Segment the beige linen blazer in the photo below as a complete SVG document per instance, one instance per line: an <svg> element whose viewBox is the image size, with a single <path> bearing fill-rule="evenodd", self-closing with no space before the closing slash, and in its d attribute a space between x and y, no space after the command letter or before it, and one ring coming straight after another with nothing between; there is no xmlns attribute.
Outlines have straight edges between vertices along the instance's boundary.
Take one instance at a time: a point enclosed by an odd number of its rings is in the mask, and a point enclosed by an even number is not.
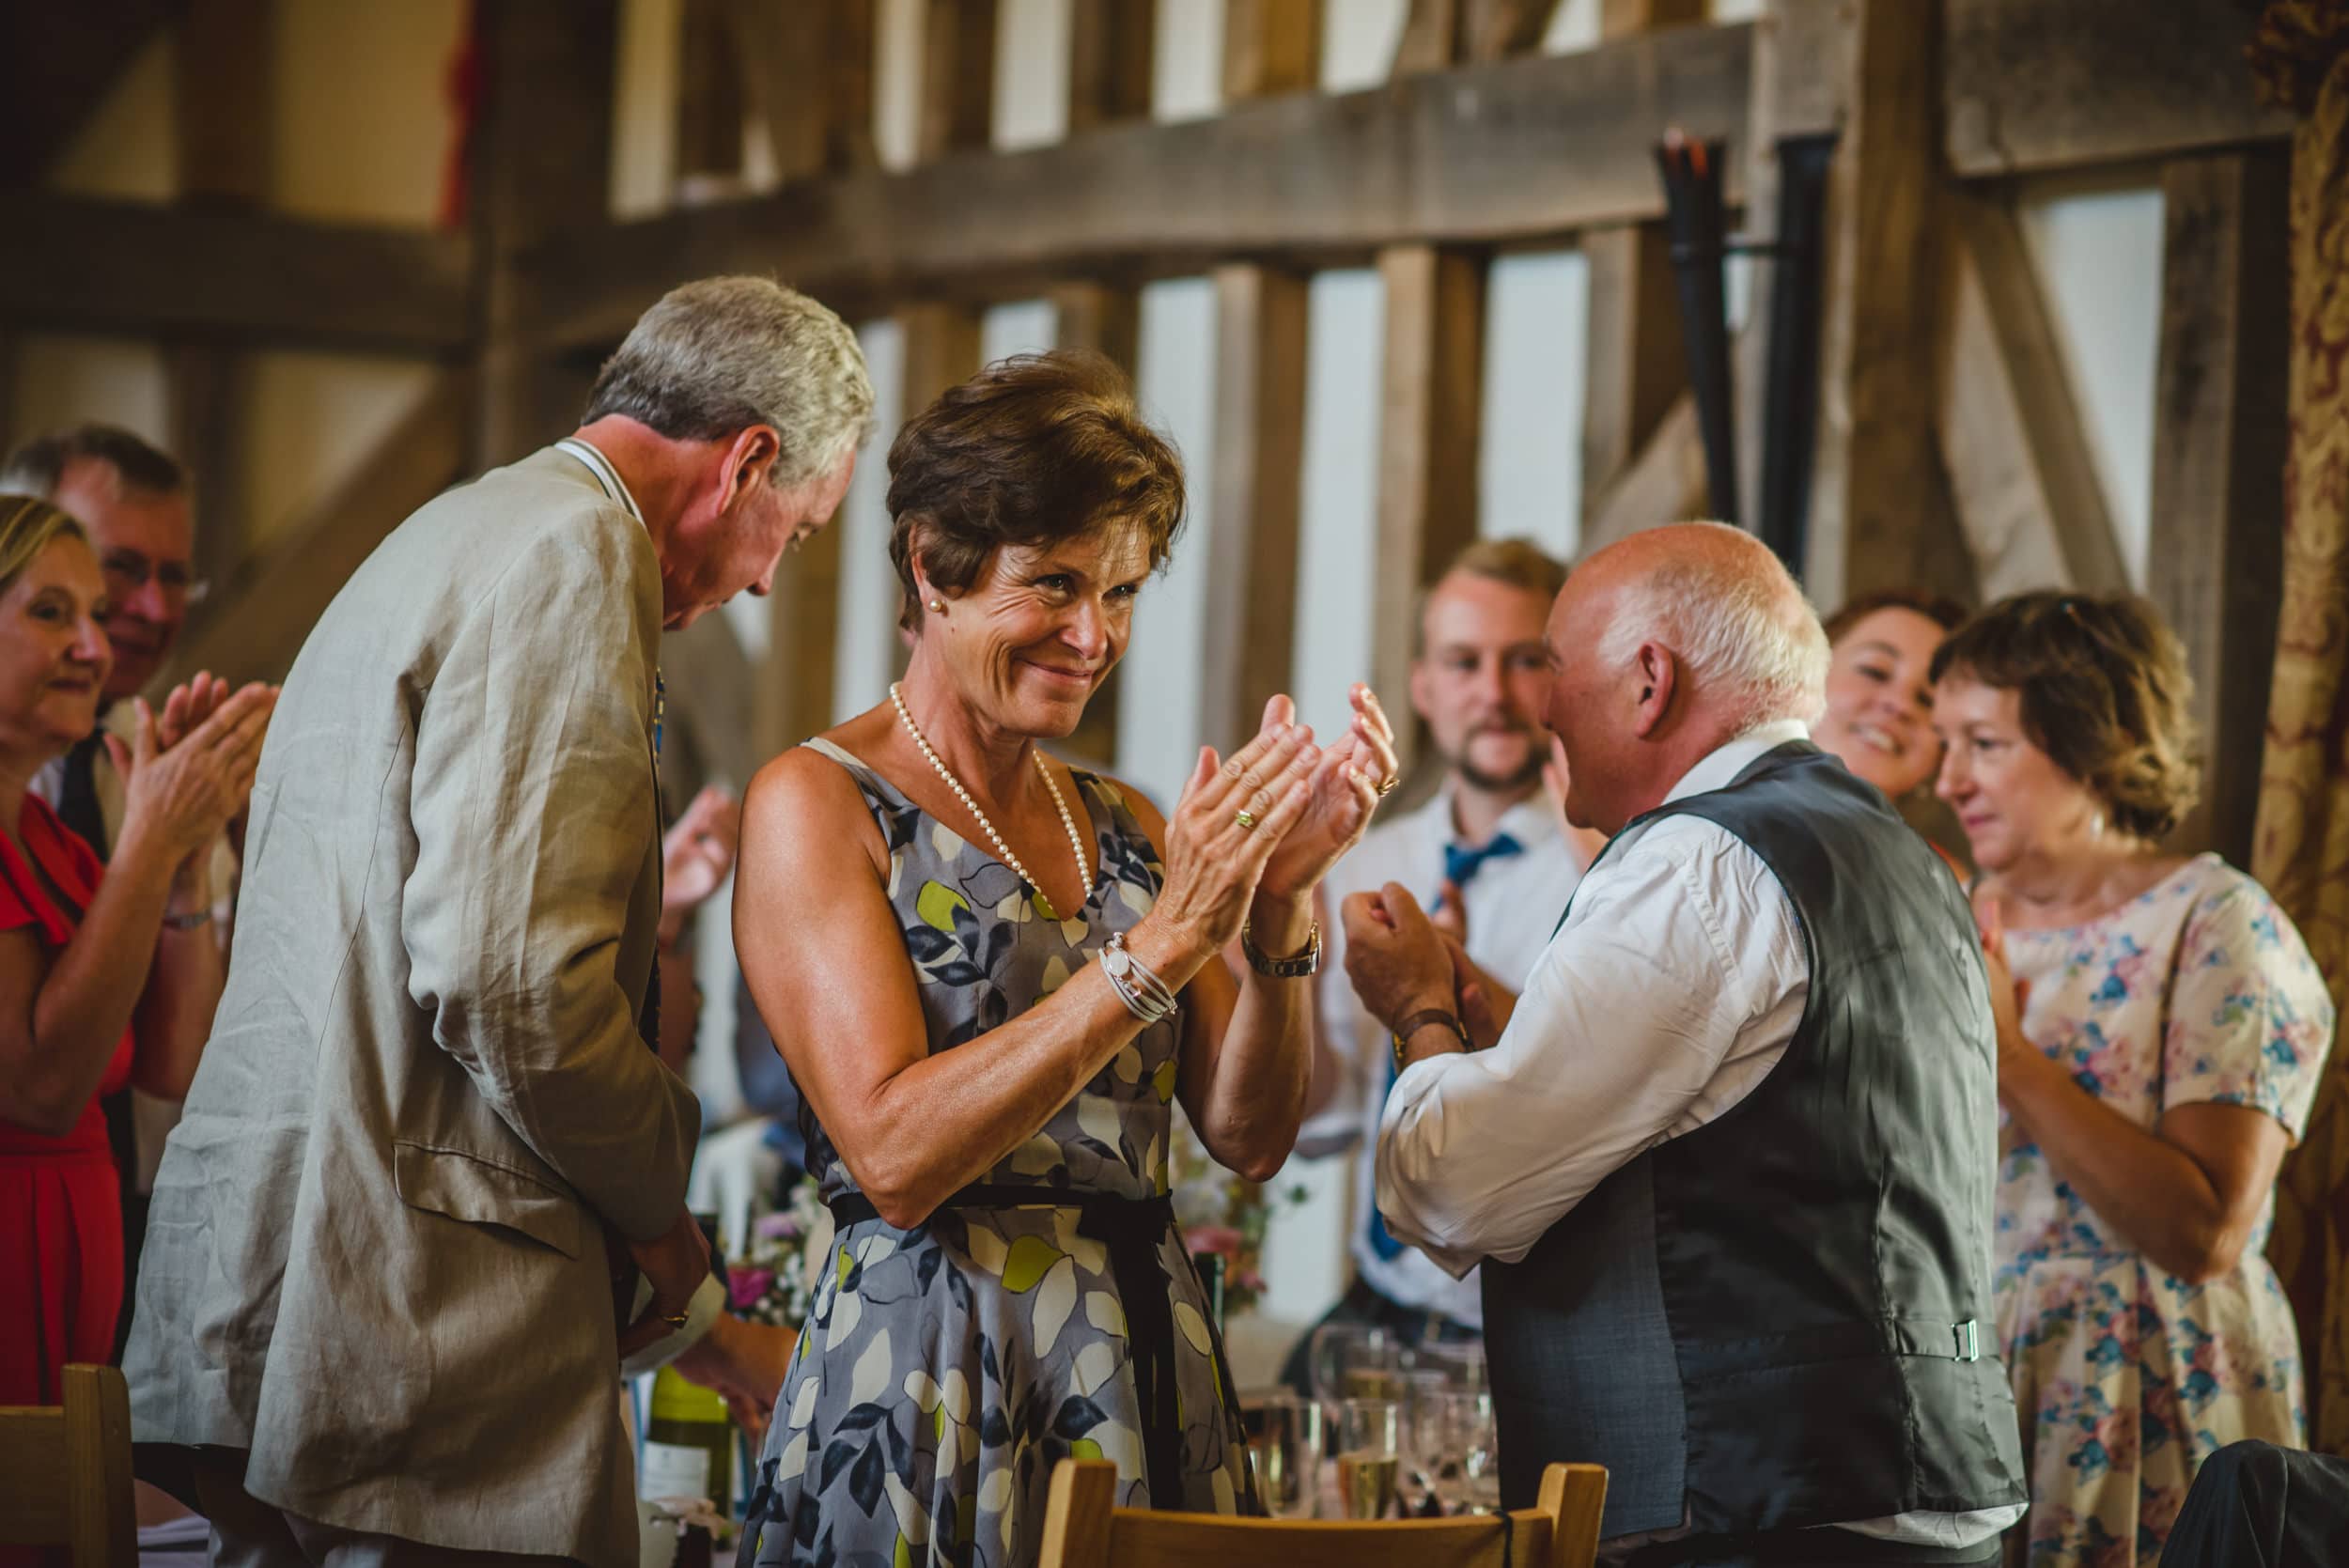
<svg viewBox="0 0 2349 1568"><path fill-rule="evenodd" d="M244 1447L253 1496L310 1519L450 1547L563 1556L619 1568L638 1561L631 1455L621 1426L604 1226L635 1239L658 1236L679 1213L700 1118L691 1092L661 1066L637 1032L659 914L659 831L651 749L661 592L646 530L573 458L550 448L442 496L403 522L337 596L303 648L278 704L255 788L233 962L209 1046L158 1174L126 1368L139 1442Z"/></svg>

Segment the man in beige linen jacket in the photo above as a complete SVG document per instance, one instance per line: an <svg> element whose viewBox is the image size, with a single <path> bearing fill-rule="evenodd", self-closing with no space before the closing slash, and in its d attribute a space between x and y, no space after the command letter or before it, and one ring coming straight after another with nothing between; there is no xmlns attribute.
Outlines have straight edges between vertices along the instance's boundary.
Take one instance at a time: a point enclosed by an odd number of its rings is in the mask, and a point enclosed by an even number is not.
<svg viewBox="0 0 2349 1568"><path fill-rule="evenodd" d="M127 1368L143 1461L191 1479L221 1563L364 1565L539 1557L629 1568L638 1560L631 1460L614 1388L621 1352L668 1332L709 1268L682 1197L700 1118L691 1092L658 1063L639 1030L661 904L655 769L658 638L744 588L765 593L785 545L828 520L844 493L872 402L855 339L829 310L763 279L689 284L653 306L602 372L577 435L437 499L400 525L335 598L292 668L256 785L234 962L206 1055L159 1172ZM653 1301L633 1325L614 1320L612 1260L641 1267Z"/></svg>

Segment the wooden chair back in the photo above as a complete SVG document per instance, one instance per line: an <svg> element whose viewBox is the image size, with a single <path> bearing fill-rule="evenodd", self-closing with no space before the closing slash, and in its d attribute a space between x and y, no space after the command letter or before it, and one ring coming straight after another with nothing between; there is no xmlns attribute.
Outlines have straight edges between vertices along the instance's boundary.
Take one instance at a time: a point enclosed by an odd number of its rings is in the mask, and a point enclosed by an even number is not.
<svg viewBox="0 0 2349 1568"><path fill-rule="evenodd" d="M1191 1568L1199 1562L1237 1568L1593 1568L1608 1476L1599 1465L1550 1465L1544 1473L1537 1508L1510 1513L1506 1525L1497 1516L1366 1522L1291 1521L1116 1508L1117 1467L1105 1461L1070 1459L1057 1464L1051 1482L1038 1568Z"/></svg>
<svg viewBox="0 0 2349 1568"><path fill-rule="evenodd" d="M136 1568L137 1549L127 1386L118 1369L74 1363L64 1368L62 1406L0 1407L0 1545L69 1546L73 1568Z"/></svg>

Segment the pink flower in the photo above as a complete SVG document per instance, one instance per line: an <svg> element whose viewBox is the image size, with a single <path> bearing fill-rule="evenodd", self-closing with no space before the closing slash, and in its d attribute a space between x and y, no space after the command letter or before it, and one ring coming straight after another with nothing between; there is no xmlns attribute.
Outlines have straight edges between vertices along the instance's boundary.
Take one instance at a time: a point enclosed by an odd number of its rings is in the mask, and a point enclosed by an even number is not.
<svg viewBox="0 0 2349 1568"><path fill-rule="evenodd" d="M746 1310L763 1298L775 1277L774 1270L766 1268L729 1267L729 1304L737 1311Z"/></svg>
<svg viewBox="0 0 2349 1568"><path fill-rule="evenodd" d="M1193 1253L1207 1251L1220 1253L1230 1259L1237 1259L1243 1245L1241 1234L1233 1227L1218 1225L1203 1225L1188 1228L1184 1234L1186 1249Z"/></svg>
<svg viewBox="0 0 2349 1568"><path fill-rule="evenodd" d="M779 1211L760 1216L753 1225L754 1234L764 1239L790 1239L798 1236L801 1228L798 1219L791 1213Z"/></svg>

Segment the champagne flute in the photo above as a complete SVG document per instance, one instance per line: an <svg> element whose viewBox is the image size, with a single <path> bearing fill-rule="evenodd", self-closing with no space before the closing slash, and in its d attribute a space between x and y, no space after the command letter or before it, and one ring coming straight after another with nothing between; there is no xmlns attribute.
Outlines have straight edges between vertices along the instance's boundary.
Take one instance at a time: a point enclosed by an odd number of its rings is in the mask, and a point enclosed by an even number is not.
<svg viewBox="0 0 2349 1568"><path fill-rule="evenodd" d="M1347 1398L1340 1405L1337 1466L1341 1509L1347 1519L1377 1519L1388 1516L1395 1503L1401 1452L1401 1409L1394 1400Z"/></svg>
<svg viewBox="0 0 2349 1568"><path fill-rule="evenodd" d="M1243 1421L1262 1501L1272 1517L1307 1518L1315 1512L1324 1445L1323 1411L1319 1404L1284 1392L1272 1392L1252 1402L1243 1408Z"/></svg>

